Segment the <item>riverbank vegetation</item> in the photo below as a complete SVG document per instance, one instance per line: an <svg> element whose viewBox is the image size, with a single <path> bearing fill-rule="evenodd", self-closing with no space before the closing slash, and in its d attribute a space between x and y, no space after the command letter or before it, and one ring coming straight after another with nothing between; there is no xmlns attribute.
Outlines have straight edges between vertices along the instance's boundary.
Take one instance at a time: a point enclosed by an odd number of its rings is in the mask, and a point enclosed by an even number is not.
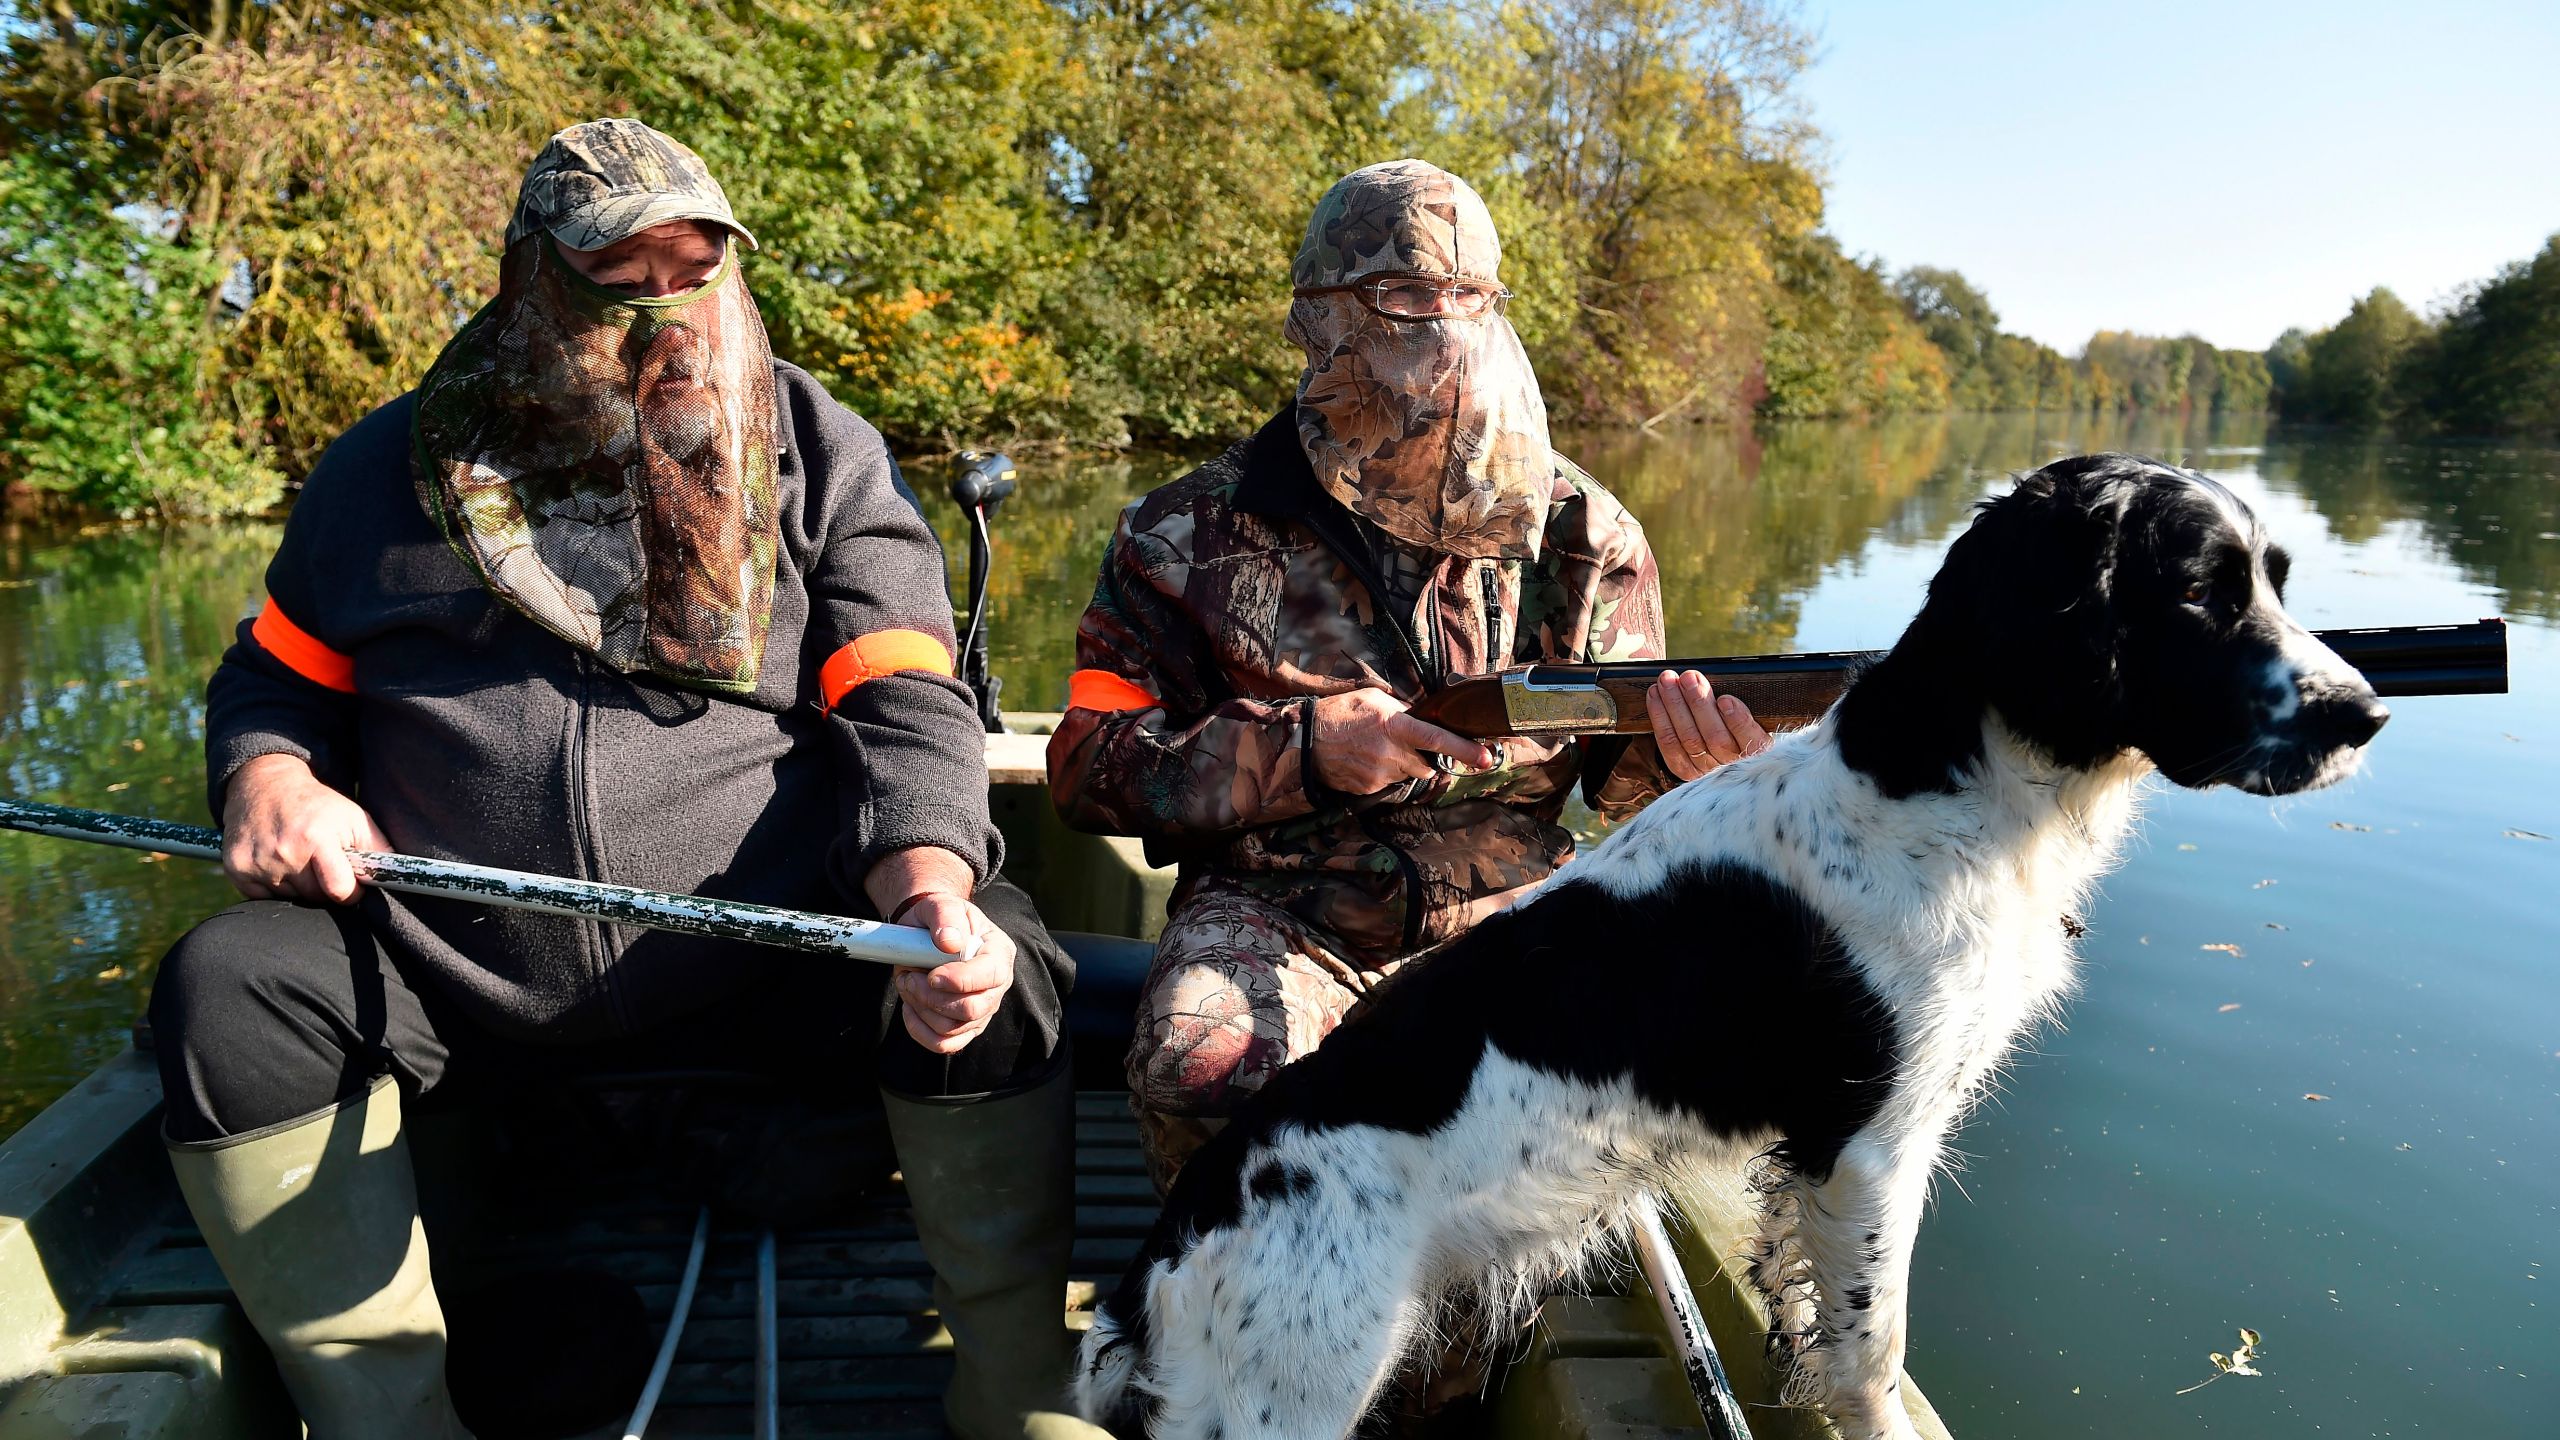
<svg viewBox="0 0 2560 1440"><path fill-rule="evenodd" d="M643 0L0 0L9 14L0 101L0 486L120 513L216 514L263 508L350 422L410 385L495 282L495 252L523 163L554 128L599 114L636 114L698 148L765 244L750 271L775 346L905 445L1192 442L1248 430L1287 394L1300 362L1280 336L1287 262L1314 197L1355 164L1420 153L1475 181L1501 223L1517 324L1559 421L1616 424L1947 410L2257 411L2285 366L2287 411L2492 426L2548 423L2552 366L2518 360L2518 336L2548 335L2550 279L2501 277L2440 323L2356 318L2263 357L2183 339L2101 332L2075 357L2001 330L1992 304L1958 272L1853 258L1823 228L1817 137L1795 91L1813 42L1778 0L1535 0L1462 8L1428 0L868 0L730 0L674 6Z"/></svg>

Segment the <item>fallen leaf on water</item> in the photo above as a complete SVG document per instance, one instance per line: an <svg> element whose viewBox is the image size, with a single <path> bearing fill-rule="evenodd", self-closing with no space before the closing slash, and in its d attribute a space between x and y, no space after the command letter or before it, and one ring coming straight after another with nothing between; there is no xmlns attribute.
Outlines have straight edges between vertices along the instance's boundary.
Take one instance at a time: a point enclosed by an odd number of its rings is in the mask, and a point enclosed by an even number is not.
<svg viewBox="0 0 2560 1440"><path fill-rule="evenodd" d="M2224 942L2202 944L2199 949L2203 951L2227 953L2235 957L2245 956L2245 950L2237 944Z"/></svg>
<svg viewBox="0 0 2560 1440"><path fill-rule="evenodd" d="M126 973L125 967L119 964L110 967L97 973L96 979L103 982L116 980L124 977Z"/></svg>
<svg viewBox="0 0 2560 1440"><path fill-rule="evenodd" d="M138 863L153 864L165 862L173 857L169 853L153 851L138 857Z"/></svg>
<svg viewBox="0 0 2560 1440"><path fill-rule="evenodd" d="M2229 1013L2244 1007L2241 1002L2228 1002L2219 1006L2217 1013Z"/></svg>
<svg viewBox="0 0 2560 1440"><path fill-rule="evenodd" d="M87 942L85 938L76 936L70 938L68 943L75 948L82 948L86 946Z"/></svg>
<svg viewBox="0 0 2560 1440"><path fill-rule="evenodd" d="M130 782L117 782L105 786L106 793L117 793L130 788Z"/></svg>
<svg viewBox="0 0 2560 1440"><path fill-rule="evenodd" d="M2231 1353L2211 1352L2208 1357L2216 1372L2204 1380L2176 1392L2180 1396L2192 1393L2227 1375L2258 1377L2263 1373L2254 1367L2261 1339L2254 1330L2243 1328L2237 1332L2242 1343Z"/></svg>
<svg viewBox="0 0 2560 1440"><path fill-rule="evenodd" d="M2192 843L2179 843L2176 848L2180 851L2186 851L2190 852L2198 850L2198 846Z"/></svg>
<svg viewBox="0 0 2560 1440"><path fill-rule="evenodd" d="M2341 821L2334 821L2330 823L2330 828L2342 831L2370 833L2372 826Z"/></svg>
<svg viewBox="0 0 2560 1440"><path fill-rule="evenodd" d="M2504 837L2538 841L2549 841L2552 837L2548 835L2516 828L2510 828L2503 831Z"/></svg>
<svg viewBox="0 0 2560 1440"><path fill-rule="evenodd" d="M2275 885L2279 882L2271 877L2257 881L2250 887L2254 890L2261 890Z"/></svg>
<svg viewBox="0 0 2560 1440"><path fill-rule="evenodd" d="M2306 1092L2302 1097L2305 1101L2316 1102L2324 1102L2330 1099L2328 1095L2316 1092Z"/></svg>

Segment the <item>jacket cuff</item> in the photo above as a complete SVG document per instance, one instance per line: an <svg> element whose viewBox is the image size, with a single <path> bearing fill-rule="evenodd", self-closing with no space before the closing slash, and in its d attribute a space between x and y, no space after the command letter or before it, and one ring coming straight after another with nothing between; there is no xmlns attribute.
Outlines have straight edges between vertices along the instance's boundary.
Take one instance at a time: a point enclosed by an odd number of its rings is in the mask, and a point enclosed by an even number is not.
<svg viewBox="0 0 2560 1440"><path fill-rule="evenodd" d="M1001 869L1005 856L1004 840L982 809L953 803L862 803L853 818L853 833L847 838L852 873L842 878L849 895L860 895L862 880L882 857L901 850L928 846L952 852L971 868L973 884L983 884Z"/></svg>
<svg viewBox="0 0 2560 1440"><path fill-rule="evenodd" d="M275 730L251 730L217 738L209 736L206 743L208 808L217 826L221 823L227 787L240 768L255 759L274 754L290 755L305 762L322 781L340 789L346 788L329 776L329 757L326 745L315 737L298 737Z"/></svg>

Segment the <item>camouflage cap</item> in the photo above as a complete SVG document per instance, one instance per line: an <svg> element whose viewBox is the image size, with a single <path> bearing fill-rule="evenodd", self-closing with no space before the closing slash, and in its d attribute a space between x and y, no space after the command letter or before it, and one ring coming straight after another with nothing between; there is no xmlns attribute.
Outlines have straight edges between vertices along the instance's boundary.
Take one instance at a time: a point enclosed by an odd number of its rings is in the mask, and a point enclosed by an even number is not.
<svg viewBox="0 0 2560 1440"><path fill-rule="evenodd" d="M548 231L564 248L596 251L657 225L679 220L708 220L732 230L751 249L758 248L756 238L734 218L723 191L695 151L637 120L614 118L584 122L555 133L528 168L506 236L507 246L536 231Z"/></svg>

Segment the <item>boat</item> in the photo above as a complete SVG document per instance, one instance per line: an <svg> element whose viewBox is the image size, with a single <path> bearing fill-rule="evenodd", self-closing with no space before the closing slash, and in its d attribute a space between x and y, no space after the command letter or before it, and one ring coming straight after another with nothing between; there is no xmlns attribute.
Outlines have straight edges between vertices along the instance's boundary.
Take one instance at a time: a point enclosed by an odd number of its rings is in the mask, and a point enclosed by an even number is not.
<svg viewBox="0 0 2560 1440"><path fill-rule="evenodd" d="M159 1085L145 1030L136 1041L0 1146L0 1440L263 1440L300 1433L271 1365L187 1216L158 1143ZM763 1237L752 1223L713 1216L694 1300L648 1436L930 1437L940 1434L939 1395L949 1375L949 1339L932 1315L929 1273L895 1184L815 1223ZM1070 832L1048 804L1042 749L1055 715L1012 713L987 743L991 803L1022 883L1079 960L1070 1020L1077 1052L1077 1232L1066 1319L1079 1327L1134 1253L1156 1213L1117 1067L1173 874L1147 865L1138 841ZM438 1215L473 1213L471 1176L487 1167L467 1117L426 1115L412 1125L439 1266L600 1269L636 1286L656 1334L673 1311L700 1209L647 1164L560 1166L536 1181L542 1203L444 1224ZM1627 1264L1619 1284L1551 1298L1487 1401L1483 1431L1506 1440L1645 1440L1706 1432L1655 1300ZM1781 1405L1764 1354L1765 1314L1729 1257L1740 1254L1749 1212L1737 1177L1731 1185L1675 1198L1674 1247L1757 1440L1815 1440L1837 1434L1813 1411ZM1943 1440L1944 1426L1907 1376L1902 1390L1922 1436ZM760 1365L757 1328L769 1315L774 1345Z"/></svg>

